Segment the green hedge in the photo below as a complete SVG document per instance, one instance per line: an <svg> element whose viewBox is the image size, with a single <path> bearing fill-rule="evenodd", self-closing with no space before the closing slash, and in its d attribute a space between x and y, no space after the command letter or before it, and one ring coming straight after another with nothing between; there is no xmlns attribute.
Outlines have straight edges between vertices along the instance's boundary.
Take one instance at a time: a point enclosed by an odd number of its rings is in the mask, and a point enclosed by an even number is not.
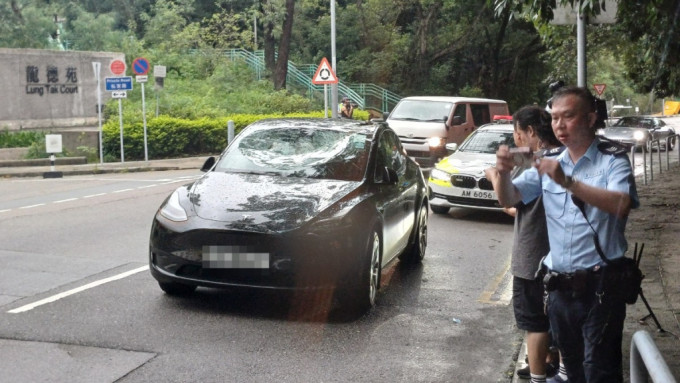
<svg viewBox="0 0 680 383"><path fill-rule="evenodd" d="M149 159L178 158L209 154L218 154L227 146L228 127L228 120L234 121L236 135L244 128L255 121L267 118L279 118L285 116L281 114L254 115L246 114L238 114L216 119L204 118L193 120L161 116L147 120L147 133L148 155ZM137 121L130 123L124 123L123 139L125 160L144 160L144 133L143 122ZM107 160L116 161L120 158L120 125L118 119L112 117L103 125L103 152ZM319 112L286 114L285 117L324 117L324 111ZM369 116L368 112L362 111L355 111L355 119L367 120Z"/></svg>

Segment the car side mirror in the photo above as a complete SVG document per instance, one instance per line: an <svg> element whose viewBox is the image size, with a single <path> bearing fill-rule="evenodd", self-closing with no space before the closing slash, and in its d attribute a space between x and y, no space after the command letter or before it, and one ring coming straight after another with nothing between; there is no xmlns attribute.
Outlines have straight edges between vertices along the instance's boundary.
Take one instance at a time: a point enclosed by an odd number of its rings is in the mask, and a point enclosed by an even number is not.
<svg viewBox="0 0 680 383"><path fill-rule="evenodd" d="M458 144L456 143L447 143L445 146L446 150L452 152L454 152L458 150Z"/></svg>
<svg viewBox="0 0 680 383"><path fill-rule="evenodd" d="M210 170L214 165L216 161L215 157L213 155L206 160L200 170L203 172L206 172Z"/></svg>
<svg viewBox="0 0 680 383"><path fill-rule="evenodd" d="M386 121L389 115L389 112L383 112L382 115L383 120L385 120Z"/></svg>
<svg viewBox="0 0 680 383"><path fill-rule="evenodd" d="M381 183L388 185L395 185L397 184L399 179L398 175L394 169L386 167L383 167L382 170Z"/></svg>

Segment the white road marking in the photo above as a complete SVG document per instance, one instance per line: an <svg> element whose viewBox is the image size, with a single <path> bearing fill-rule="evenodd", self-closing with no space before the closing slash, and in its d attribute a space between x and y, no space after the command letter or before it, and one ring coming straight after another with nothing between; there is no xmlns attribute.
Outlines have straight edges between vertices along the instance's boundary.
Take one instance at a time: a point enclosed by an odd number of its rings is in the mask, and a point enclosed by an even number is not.
<svg viewBox="0 0 680 383"><path fill-rule="evenodd" d="M172 184L180 182L186 182L187 179L195 179L200 176L184 176L176 179L147 180L147 182L162 182L160 183L156 183L135 188L131 188L118 190L106 193L100 193L89 195L81 197L72 198L49 202L55 204L60 203L74 201L81 199L87 199L96 197L103 196L110 194L114 194L137 190ZM38 204L27 206L19 207L16 209L26 209L43 206L47 205L47 203ZM14 209L5 209L0 211L0 213L8 212ZM134 181L145 181L143 180L131 180ZM119 180L117 179L110 179L113 180Z"/></svg>
<svg viewBox="0 0 680 383"><path fill-rule="evenodd" d="M73 201L77 200L79 198L70 198L68 199L61 200L52 202L56 204L58 203L61 203Z"/></svg>
<svg viewBox="0 0 680 383"><path fill-rule="evenodd" d="M148 270L149 266L147 265L107 278L99 280L71 290L66 291L24 306L8 311L8 313L16 314L28 311L45 304L54 302L61 299L69 296L95 287L100 285L127 277L143 271Z"/></svg>
<svg viewBox="0 0 680 383"><path fill-rule="evenodd" d="M46 204L44 203L40 203L42 204L38 204L26 206L21 207L18 209L28 209L36 207L45 206Z"/></svg>
<svg viewBox="0 0 680 383"><path fill-rule="evenodd" d="M89 195L82 197L84 199L96 197L105 195L108 193L100 193L96 194Z"/></svg>

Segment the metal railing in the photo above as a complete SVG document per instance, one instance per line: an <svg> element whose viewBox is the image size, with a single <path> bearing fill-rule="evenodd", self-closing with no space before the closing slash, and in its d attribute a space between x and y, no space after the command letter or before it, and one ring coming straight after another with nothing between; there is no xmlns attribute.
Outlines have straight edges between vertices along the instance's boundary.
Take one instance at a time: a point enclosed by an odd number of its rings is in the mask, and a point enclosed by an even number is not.
<svg viewBox="0 0 680 383"><path fill-rule="evenodd" d="M388 112L401 98L399 95L374 84L346 84L340 81L338 84L338 92L344 96L348 97L362 109L370 108L375 109L381 112ZM299 64L289 61L286 81L291 87L303 92L311 99L319 99L323 100L324 94L324 85L313 85L311 81L316 70L316 66L309 64ZM251 52L244 49L230 49L223 53L231 60L242 60L255 70L258 81L262 78L266 68L264 62L264 52L260 50L259 51Z"/></svg>
<svg viewBox="0 0 680 383"><path fill-rule="evenodd" d="M651 336L646 330L639 330L632 335L630 354L630 383L637 383L648 382L648 377L651 377L653 382L668 383L675 383L677 382Z"/></svg>
<svg viewBox="0 0 680 383"><path fill-rule="evenodd" d="M654 153L653 149L655 145L657 149L656 153L658 161L657 160L659 174L662 174L663 168L661 153L661 142L665 141L664 145L665 149L666 165L666 170L670 170L670 156L671 150L667 149L670 147L672 141L674 141L678 155L679 163L680 161L680 140L680 135L676 134L662 139L656 139L648 141L642 149L643 173L643 181L644 185L648 185L648 171L649 173L649 181L653 181L654 175ZM637 146L632 146L630 155L632 167L635 168L635 156L634 156Z"/></svg>

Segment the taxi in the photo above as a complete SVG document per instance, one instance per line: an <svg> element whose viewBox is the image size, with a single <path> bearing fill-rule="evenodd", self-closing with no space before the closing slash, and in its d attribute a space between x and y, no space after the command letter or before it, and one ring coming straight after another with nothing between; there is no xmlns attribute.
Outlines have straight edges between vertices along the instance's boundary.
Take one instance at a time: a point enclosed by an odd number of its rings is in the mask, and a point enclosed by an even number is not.
<svg viewBox="0 0 680 383"><path fill-rule="evenodd" d="M515 147L513 136L513 124L509 120L510 116L495 116L497 122L483 125L468 136L460 146L456 144L447 144L446 148L453 153L438 162L430 173L428 182L430 199L430 207L434 214L447 214L451 207L459 207L486 210L502 210L492 186L491 181L485 177L484 169L496 165L496 152L500 145Z"/></svg>

